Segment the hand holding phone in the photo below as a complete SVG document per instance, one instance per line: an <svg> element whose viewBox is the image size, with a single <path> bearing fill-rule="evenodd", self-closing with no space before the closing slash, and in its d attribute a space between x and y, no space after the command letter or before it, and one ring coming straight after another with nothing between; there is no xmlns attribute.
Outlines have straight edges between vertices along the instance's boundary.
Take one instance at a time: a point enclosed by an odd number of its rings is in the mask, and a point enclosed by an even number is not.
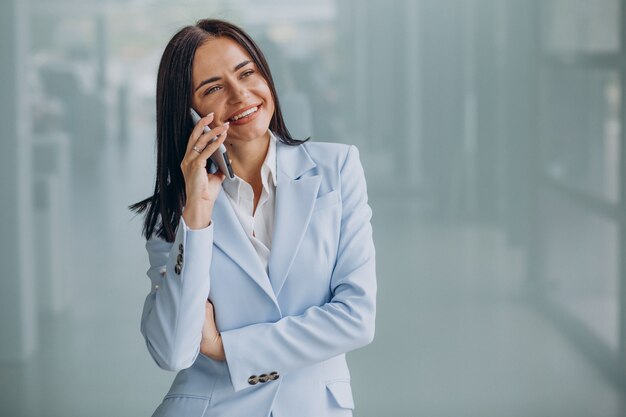
<svg viewBox="0 0 626 417"><path fill-rule="evenodd" d="M211 155L209 161L212 163L207 163L207 172L214 173L219 169L227 178L232 179L234 178L234 174L226 148L222 143L217 150ZM197 124L201 118L197 112L192 108L190 108L190 114L194 124ZM205 125L202 132L207 133L212 129Z"/></svg>

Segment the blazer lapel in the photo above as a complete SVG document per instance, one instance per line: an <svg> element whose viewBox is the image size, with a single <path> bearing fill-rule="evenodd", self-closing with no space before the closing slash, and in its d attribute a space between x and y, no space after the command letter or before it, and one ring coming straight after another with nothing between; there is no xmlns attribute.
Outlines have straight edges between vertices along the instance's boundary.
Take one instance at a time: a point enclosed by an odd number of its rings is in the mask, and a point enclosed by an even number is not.
<svg viewBox="0 0 626 417"><path fill-rule="evenodd" d="M312 176L300 178L303 174L316 166L302 145L296 146L290 146L277 142L277 180L274 229L269 264L269 273L272 287L277 298L285 281L311 218L312 211L321 181L321 176Z"/></svg>
<svg viewBox="0 0 626 417"><path fill-rule="evenodd" d="M226 195L224 190L221 190L216 201L213 209L212 218L214 225L214 244L218 247L250 276L276 304L276 299L266 271L248 237L245 233Z"/></svg>

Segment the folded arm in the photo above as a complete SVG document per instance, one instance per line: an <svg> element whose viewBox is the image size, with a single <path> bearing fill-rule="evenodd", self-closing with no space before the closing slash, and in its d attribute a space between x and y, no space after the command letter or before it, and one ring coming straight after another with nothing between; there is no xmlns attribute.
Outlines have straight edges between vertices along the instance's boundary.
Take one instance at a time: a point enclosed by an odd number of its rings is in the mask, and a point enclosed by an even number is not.
<svg viewBox="0 0 626 417"><path fill-rule="evenodd" d="M371 342L374 336L376 287L375 256L370 220L372 212L367 203L367 193L364 173L355 147L350 147L341 171L342 218L337 259L331 278L332 298L327 304L308 308L302 315L285 317L274 323L260 323L220 333L234 389L238 391L251 386L248 380L251 376L276 372L280 375L330 358L363 346Z"/></svg>

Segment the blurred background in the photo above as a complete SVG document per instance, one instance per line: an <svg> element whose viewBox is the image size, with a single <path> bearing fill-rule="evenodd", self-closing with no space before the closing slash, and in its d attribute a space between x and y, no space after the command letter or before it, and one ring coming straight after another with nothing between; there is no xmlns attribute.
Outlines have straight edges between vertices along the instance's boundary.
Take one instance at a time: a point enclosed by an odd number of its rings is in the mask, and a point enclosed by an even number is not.
<svg viewBox="0 0 626 417"><path fill-rule="evenodd" d="M248 30L267 54L290 129L295 136L358 145L367 176L377 252L379 292L376 341L349 355L357 417L626 416L626 110L626 0L97 0L1 0L0 5L0 136L1 279L0 284L0 416L149 416L164 396L175 374L160 370L149 356L138 328L142 305L150 286L140 218L132 215L126 207L151 193L155 171L155 90L157 65L166 43L178 29L206 16L229 19Z"/></svg>

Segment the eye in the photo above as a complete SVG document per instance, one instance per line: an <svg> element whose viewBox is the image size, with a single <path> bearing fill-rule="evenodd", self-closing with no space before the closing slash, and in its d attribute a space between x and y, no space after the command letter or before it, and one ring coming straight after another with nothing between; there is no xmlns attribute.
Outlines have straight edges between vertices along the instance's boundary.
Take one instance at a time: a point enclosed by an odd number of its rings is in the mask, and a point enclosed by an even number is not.
<svg viewBox="0 0 626 417"><path fill-rule="evenodd" d="M206 90L204 94L205 95L211 94L216 91L220 89L221 87L216 85Z"/></svg>
<svg viewBox="0 0 626 417"><path fill-rule="evenodd" d="M254 72L254 70L250 69L251 70L247 70L241 74L241 78L244 78L249 76L253 74Z"/></svg>

